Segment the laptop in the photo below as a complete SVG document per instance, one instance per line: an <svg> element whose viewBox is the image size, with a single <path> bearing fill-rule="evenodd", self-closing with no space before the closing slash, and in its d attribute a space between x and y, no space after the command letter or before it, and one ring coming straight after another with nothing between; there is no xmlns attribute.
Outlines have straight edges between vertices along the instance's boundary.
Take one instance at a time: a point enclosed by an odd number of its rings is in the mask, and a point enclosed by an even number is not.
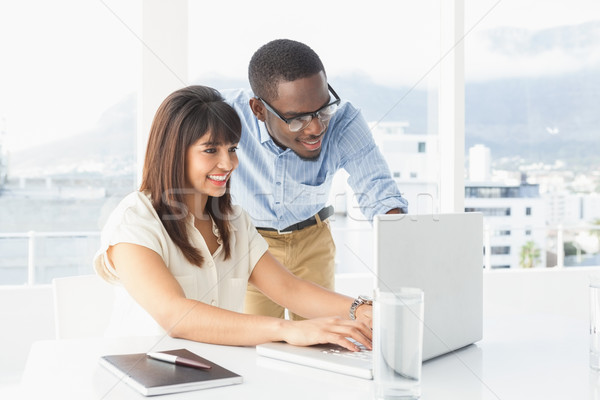
<svg viewBox="0 0 600 400"><path fill-rule="evenodd" d="M423 361L428 360L472 344L482 339L483 295L483 221L481 213L449 213L443 214L409 215L379 215L374 218L374 270L376 287L383 291L394 291L401 287L420 287L425 293L423 347ZM354 353L332 344L303 347L278 342L262 344L255 347L259 355L372 380L372 361L370 351Z"/></svg>

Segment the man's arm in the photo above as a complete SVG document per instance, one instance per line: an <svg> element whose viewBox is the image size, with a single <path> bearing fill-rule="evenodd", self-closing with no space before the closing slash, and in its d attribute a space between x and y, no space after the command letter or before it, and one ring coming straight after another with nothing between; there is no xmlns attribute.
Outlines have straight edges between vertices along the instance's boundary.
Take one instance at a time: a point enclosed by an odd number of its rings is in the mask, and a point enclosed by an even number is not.
<svg viewBox="0 0 600 400"><path fill-rule="evenodd" d="M408 202L402 196L390 172L388 164L376 145L368 126L360 112L356 111L355 115L347 120L344 126L337 128L342 130L338 144L339 150L342 154L342 166L349 174L348 183L352 188L360 206L362 213L371 221L376 214L393 213L407 213Z"/></svg>

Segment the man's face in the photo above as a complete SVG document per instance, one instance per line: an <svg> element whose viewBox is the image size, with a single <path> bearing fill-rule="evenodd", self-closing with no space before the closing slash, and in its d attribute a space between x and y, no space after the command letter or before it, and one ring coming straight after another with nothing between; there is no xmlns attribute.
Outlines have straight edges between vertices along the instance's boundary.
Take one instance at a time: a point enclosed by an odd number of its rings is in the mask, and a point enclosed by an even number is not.
<svg viewBox="0 0 600 400"><path fill-rule="evenodd" d="M330 102L330 97L325 74L321 72L309 77L287 82L283 81L278 85L278 98L268 103L285 118L292 118L299 115L317 111ZM282 148L289 148L302 158L308 160L317 158L321 151L322 140L329 123L324 123L315 116L307 127L297 132L291 132L287 124L262 104L263 112L258 118L265 122L268 131L274 141Z"/></svg>

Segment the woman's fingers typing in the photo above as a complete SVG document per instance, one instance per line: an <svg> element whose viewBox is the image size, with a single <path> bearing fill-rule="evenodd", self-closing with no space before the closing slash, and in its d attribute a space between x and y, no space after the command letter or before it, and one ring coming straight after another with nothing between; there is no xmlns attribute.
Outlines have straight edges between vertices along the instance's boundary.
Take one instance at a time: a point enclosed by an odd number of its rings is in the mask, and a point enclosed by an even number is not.
<svg viewBox="0 0 600 400"><path fill-rule="evenodd" d="M290 344L306 346L307 345L330 343L339 345L352 351L360 351L360 347L356 343L362 344L365 348L370 350L372 347L372 332L369 326L362 322L346 320L336 317L329 318L320 318L301 321L290 321L284 340Z"/></svg>

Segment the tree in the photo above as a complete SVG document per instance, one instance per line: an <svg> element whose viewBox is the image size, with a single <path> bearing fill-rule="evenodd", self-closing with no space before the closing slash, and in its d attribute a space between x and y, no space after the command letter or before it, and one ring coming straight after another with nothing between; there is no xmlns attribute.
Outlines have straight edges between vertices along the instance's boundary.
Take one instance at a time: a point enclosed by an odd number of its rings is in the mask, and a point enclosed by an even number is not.
<svg viewBox="0 0 600 400"><path fill-rule="evenodd" d="M585 250L582 249L575 244L575 242L565 242L564 245L564 255L567 256L579 256L582 254L586 254Z"/></svg>
<svg viewBox="0 0 600 400"><path fill-rule="evenodd" d="M534 241L528 241L522 247L520 253L520 259L519 263L522 268L532 268L536 266L541 260L540 254L540 250Z"/></svg>

